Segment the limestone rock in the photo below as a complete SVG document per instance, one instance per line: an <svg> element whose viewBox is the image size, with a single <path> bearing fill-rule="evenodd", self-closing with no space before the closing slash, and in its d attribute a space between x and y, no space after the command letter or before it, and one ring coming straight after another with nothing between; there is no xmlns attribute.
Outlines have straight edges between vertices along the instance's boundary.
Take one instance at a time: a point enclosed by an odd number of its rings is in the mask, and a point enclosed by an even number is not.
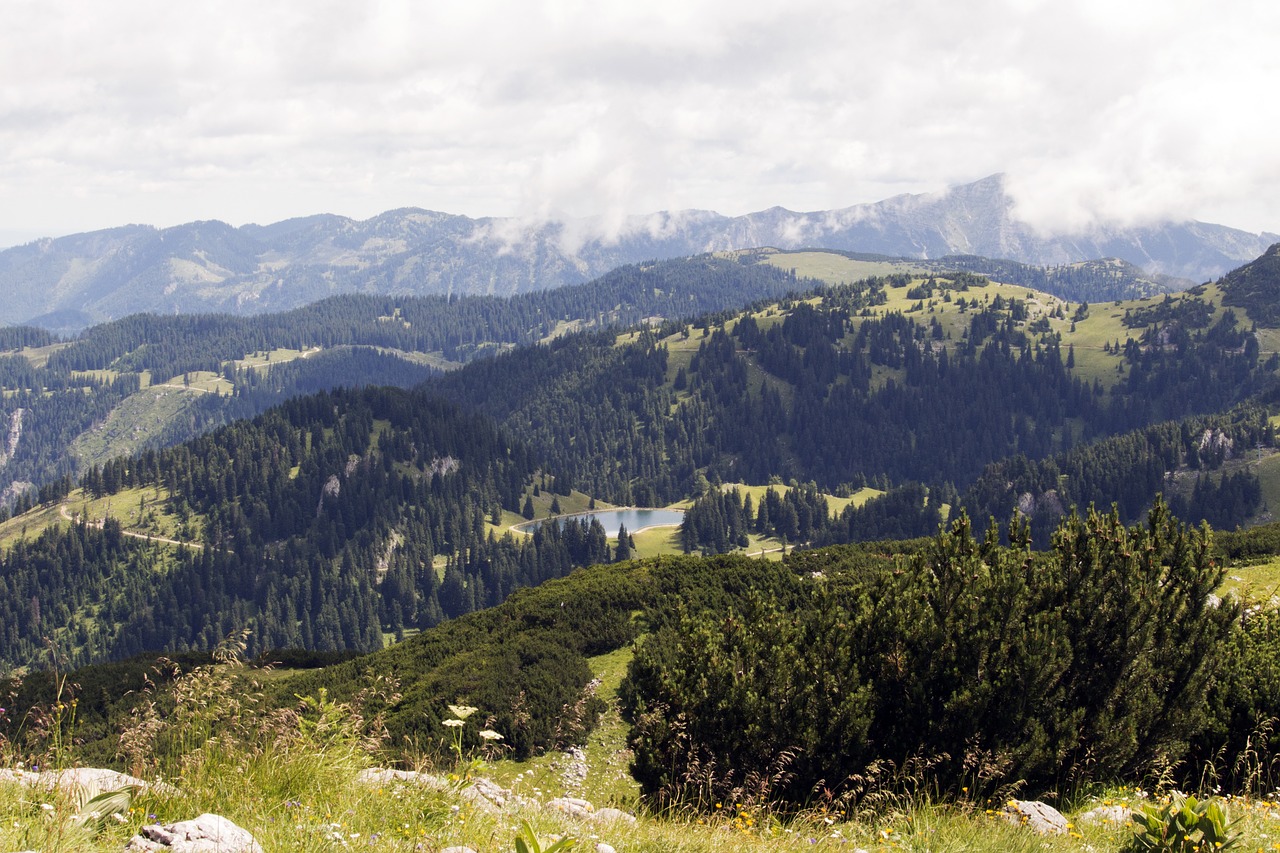
<svg viewBox="0 0 1280 853"><path fill-rule="evenodd" d="M479 778L459 789L458 795L472 806L488 811L502 810L509 806L526 805L527 801L487 779ZM376 785L411 784L442 791L456 787L443 777L427 773L381 768L370 768L361 771L356 778L360 783Z"/></svg>
<svg viewBox="0 0 1280 853"><path fill-rule="evenodd" d="M564 813L577 818L589 818L595 810L594 805L585 799L570 797L561 797L553 799L547 803L547 807Z"/></svg>
<svg viewBox="0 0 1280 853"><path fill-rule="evenodd" d="M396 783L417 785L439 790L443 790L449 787L449 782L441 776L414 771L400 770L384 768L368 768L359 772L356 778L357 782L364 784L389 786Z"/></svg>
<svg viewBox="0 0 1280 853"><path fill-rule="evenodd" d="M521 798L514 797L511 792L503 788L490 780L483 778L477 778L468 786L462 789L461 793L464 799L481 808L495 809L500 810L508 806L517 804Z"/></svg>
<svg viewBox="0 0 1280 853"><path fill-rule="evenodd" d="M250 833L222 816L206 813L194 819L166 825L150 825L143 827L140 834L134 836L126 846L126 851L169 851L173 853L263 853L263 849Z"/></svg>
<svg viewBox="0 0 1280 853"><path fill-rule="evenodd" d="M1132 810L1123 806L1099 806L1079 815L1077 819L1080 823L1087 824L1108 823L1118 825L1127 825L1131 823Z"/></svg>
<svg viewBox="0 0 1280 853"><path fill-rule="evenodd" d="M163 782L149 782L134 776L103 768L69 768L71 769L35 772L19 770L0 769L0 781L16 782L26 786L69 791L85 802L101 793L119 790L126 787L144 788L170 797L179 793L173 786Z"/></svg>
<svg viewBox="0 0 1280 853"><path fill-rule="evenodd" d="M478 852L469 847L463 846L450 846L442 850L441 853L476 853Z"/></svg>
<svg viewBox="0 0 1280 853"><path fill-rule="evenodd" d="M615 847L603 842L597 842L594 846L595 853L616 853Z"/></svg>
<svg viewBox="0 0 1280 853"><path fill-rule="evenodd" d="M1058 810L1040 801L1028 801L1010 800L1004 810L1005 817L1011 823L1028 827L1039 834L1065 834L1067 830L1067 820Z"/></svg>
<svg viewBox="0 0 1280 853"><path fill-rule="evenodd" d="M638 821L635 816L621 810L610 807L606 807L595 811L591 816L594 821L600 823L613 823L621 821L627 823L634 824Z"/></svg>

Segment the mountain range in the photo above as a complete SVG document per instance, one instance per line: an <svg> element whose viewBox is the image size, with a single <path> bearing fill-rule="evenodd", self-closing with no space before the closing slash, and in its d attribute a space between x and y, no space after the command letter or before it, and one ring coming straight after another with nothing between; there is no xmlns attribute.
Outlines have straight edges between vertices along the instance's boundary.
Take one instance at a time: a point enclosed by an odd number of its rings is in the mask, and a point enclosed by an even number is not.
<svg viewBox="0 0 1280 853"><path fill-rule="evenodd" d="M697 209L635 216L611 225L600 219L532 223L516 219L466 217L417 209L392 210L362 222L326 214L238 228L215 220L163 228L135 225L36 241L0 252L0 286L9 297L0 308L0 323L31 323L61 332L137 312L180 313L212 311L248 314L291 309L338 293L507 295L585 282L623 264L748 247L802 248L810 246L921 259L964 253L1050 266L1106 257L1119 258L1153 273L1185 280L1184 286L1213 278L1261 254L1280 237L1192 221L1137 228L1098 228L1085 234L1046 236L1017 220L1002 175L932 194L906 195L837 210L797 213L777 207L735 218Z"/></svg>

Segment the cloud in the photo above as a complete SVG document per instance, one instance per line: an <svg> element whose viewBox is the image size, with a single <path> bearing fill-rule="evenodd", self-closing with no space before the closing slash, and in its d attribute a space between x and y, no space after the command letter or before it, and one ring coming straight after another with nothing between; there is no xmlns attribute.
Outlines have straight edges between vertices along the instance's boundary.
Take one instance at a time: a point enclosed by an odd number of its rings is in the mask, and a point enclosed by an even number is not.
<svg viewBox="0 0 1280 853"><path fill-rule="evenodd" d="M166 224L202 218L261 222L324 210L364 217L392 207L418 206L475 216L593 219L595 232L563 229L568 241L615 236L652 210L698 208L737 214L779 205L796 210L840 208L905 192L922 192L1004 171L1023 217L1047 230L1212 215L1229 224L1280 230L1275 211L1257 198L1280 190L1275 140L1280 120L1267 101L1280 79L1270 34L1280 30L1280 12L1259 1L1160 2L1054 4L1035 0L743 3L712 0L613 5L565 0L423 4L408 0L155 3L15 0L0 40L0 211L0 228L84 229L135 220Z"/></svg>

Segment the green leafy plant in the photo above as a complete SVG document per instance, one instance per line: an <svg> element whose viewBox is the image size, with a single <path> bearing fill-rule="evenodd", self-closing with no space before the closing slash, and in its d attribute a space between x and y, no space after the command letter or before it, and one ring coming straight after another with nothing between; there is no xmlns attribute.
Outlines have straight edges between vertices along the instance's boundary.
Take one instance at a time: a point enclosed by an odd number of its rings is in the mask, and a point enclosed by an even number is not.
<svg viewBox="0 0 1280 853"><path fill-rule="evenodd" d="M527 821L523 821L519 832L516 836L514 842L516 853L558 853L572 849L578 844L578 839L572 836L564 836L550 846L543 849L535 833Z"/></svg>
<svg viewBox="0 0 1280 853"><path fill-rule="evenodd" d="M108 819L114 818L123 822L130 809L137 788L133 786L126 786L119 789L101 793L86 802L72 820L93 834L100 832Z"/></svg>
<svg viewBox="0 0 1280 853"><path fill-rule="evenodd" d="M1176 795L1167 803L1160 806L1153 804L1145 805L1133 813L1133 820L1138 830L1124 849L1124 853L1145 853L1150 850L1162 853L1199 853L1203 851L1229 850L1240 846L1241 833L1230 833L1234 823L1229 821L1225 809L1216 801L1198 800L1194 797Z"/></svg>

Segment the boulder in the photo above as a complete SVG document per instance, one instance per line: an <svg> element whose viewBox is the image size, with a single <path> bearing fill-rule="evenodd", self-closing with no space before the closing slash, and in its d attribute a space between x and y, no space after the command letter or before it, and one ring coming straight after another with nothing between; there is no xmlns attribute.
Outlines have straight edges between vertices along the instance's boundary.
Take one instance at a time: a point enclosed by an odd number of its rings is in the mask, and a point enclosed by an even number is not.
<svg viewBox="0 0 1280 853"><path fill-rule="evenodd" d="M522 803L522 799L488 779L478 778L461 790L461 796L471 804L483 809L494 810L500 810L505 808L509 805L516 805Z"/></svg>
<svg viewBox="0 0 1280 853"><path fill-rule="evenodd" d="M388 786L395 784L409 784L432 788L438 790L444 790L451 786L448 780L441 776L413 771L382 768L368 768L359 772L356 778L357 782L364 784Z"/></svg>
<svg viewBox="0 0 1280 853"><path fill-rule="evenodd" d="M1056 809L1040 801L1028 801L1010 800L1005 806L1004 815L1010 823L1027 827L1040 834L1067 834L1067 819Z"/></svg>
<svg viewBox="0 0 1280 853"><path fill-rule="evenodd" d="M135 835L125 847L126 851L169 851L173 853L263 853L263 849L250 833L222 816L206 813L194 819L166 825L157 824L144 826L139 835Z"/></svg>
<svg viewBox="0 0 1280 853"><path fill-rule="evenodd" d="M103 768L72 768L63 770L52 770L36 772L17 770L0 769L0 781L12 781L31 787L37 787L49 790L66 790L85 802L101 793L132 787L141 790L145 789L167 796L173 796L179 793L173 786L163 782L149 782L134 776Z"/></svg>
<svg viewBox="0 0 1280 853"><path fill-rule="evenodd" d="M561 797L550 800L547 804L548 808L562 812L576 818L589 818L595 810L592 803L584 799L571 797Z"/></svg>
<svg viewBox="0 0 1280 853"><path fill-rule="evenodd" d="M635 816L616 808L608 807L597 810L590 815L593 821L600 823L615 823L620 821L627 823L634 824L638 821Z"/></svg>

